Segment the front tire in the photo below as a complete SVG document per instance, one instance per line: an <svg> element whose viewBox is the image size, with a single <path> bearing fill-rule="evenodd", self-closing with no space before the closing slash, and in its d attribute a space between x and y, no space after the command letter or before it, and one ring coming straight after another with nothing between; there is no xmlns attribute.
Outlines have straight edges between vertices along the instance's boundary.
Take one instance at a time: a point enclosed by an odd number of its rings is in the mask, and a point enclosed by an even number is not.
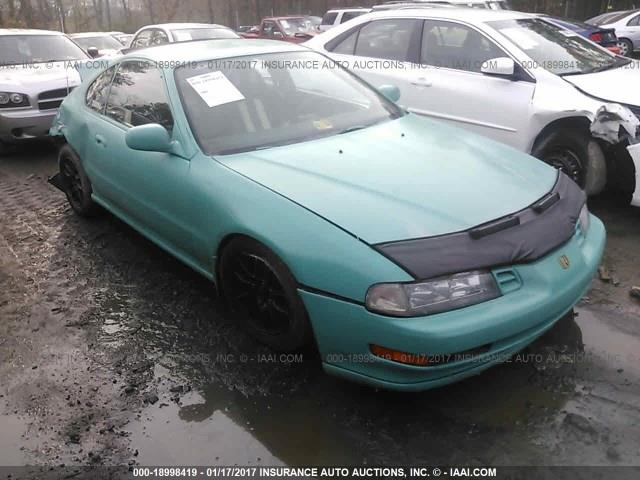
<svg viewBox="0 0 640 480"><path fill-rule="evenodd" d="M10 145L5 144L4 142L0 140L0 156L4 156L8 155L11 151Z"/></svg>
<svg viewBox="0 0 640 480"><path fill-rule="evenodd" d="M238 237L225 247L219 264L219 279L222 292L232 312L238 315L248 333L261 343L268 345L275 350L288 352L298 350L310 343L312 336L312 330L305 307L297 291L297 282L285 264L273 252L263 245L247 237Z"/></svg>
<svg viewBox="0 0 640 480"><path fill-rule="evenodd" d="M591 137L581 130L568 128L559 128L542 141L539 146L534 149L533 155L552 166L560 170L568 176L584 190L587 178L587 169L589 157L589 144L592 140Z"/></svg>
<svg viewBox="0 0 640 480"><path fill-rule="evenodd" d="M69 145L65 145L60 149L59 158L59 163L60 173L63 181L68 202L74 211L79 215L85 217L90 217L96 215L99 211L99 206L91 199L92 191L91 183L85 172L80 159Z"/></svg>

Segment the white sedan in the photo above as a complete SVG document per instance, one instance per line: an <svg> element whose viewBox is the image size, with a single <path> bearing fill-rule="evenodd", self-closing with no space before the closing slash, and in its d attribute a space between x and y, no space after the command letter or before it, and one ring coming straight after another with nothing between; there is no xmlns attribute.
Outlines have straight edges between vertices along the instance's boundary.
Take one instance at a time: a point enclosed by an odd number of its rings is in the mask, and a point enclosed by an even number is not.
<svg viewBox="0 0 640 480"><path fill-rule="evenodd" d="M391 10L366 14L310 40L306 45L327 54L374 85L392 84L400 88L402 105L412 112L450 122L532 154L566 172L591 195L603 191L607 181L630 197L635 188L634 163L624 148L617 147L634 141L640 121L640 63L616 55L571 31L554 25L535 15L518 12L480 9L430 9Z"/></svg>
<svg viewBox="0 0 640 480"><path fill-rule="evenodd" d="M611 28L615 29L621 54L627 56L631 56L634 51L640 51L640 9L634 10L613 12L607 13L586 21L588 23L599 26L603 28Z"/></svg>

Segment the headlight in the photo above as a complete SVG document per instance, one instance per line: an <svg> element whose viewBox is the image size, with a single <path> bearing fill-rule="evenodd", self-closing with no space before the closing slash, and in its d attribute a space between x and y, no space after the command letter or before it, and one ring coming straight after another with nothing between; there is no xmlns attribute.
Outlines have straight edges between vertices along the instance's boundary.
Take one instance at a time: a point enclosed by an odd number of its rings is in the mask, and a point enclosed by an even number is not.
<svg viewBox="0 0 640 480"><path fill-rule="evenodd" d="M458 309L490 300L500 296L500 292L491 273L484 271L473 271L412 283L390 283L373 285L368 291L366 297L366 308L371 311L385 315L401 317L411 317L427 315Z"/></svg>
<svg viewBox="0 0 640 480"><path fill-rule="evenodd" d="M11 102L15 104L19 104L23 103L24 99L23 95L22 95L18 93L12 93L10 96L10 98Z"/></svg>
<svg viewBox="0 0 640 480"><path fill-rule="evenodd" d="M586 203L585 203L580 212L579 219L579 223L581 231L585 234L588 232L590 225L590 214Z"/></svg>
<svg viewBox="0 0 640 480"><path fill-rule="evenodd" d="M11 108L29 105L28 97L24 94L13 92L0 92L0 108Z"/></svg>

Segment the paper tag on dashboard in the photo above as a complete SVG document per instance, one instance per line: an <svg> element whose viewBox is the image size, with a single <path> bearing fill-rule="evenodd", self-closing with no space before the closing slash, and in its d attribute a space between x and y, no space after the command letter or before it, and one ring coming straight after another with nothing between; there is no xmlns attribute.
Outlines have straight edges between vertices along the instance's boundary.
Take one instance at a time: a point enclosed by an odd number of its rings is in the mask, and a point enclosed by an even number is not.
<svg viewBox="0 0 640 480"><path fill-rule="evenodd" d="M187 79L187 81L201 97L210 108L238 101L245 100L244 96L226 76L220 71L200 75Z"/></svg>

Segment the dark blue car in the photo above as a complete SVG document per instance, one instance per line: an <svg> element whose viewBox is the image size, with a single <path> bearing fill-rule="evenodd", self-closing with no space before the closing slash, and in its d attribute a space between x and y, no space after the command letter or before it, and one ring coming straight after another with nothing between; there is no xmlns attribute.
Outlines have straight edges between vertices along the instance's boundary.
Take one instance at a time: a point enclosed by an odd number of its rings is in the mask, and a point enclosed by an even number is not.
<svg viewBox="0 0 640 480"><path fill-rule="evenodd" d="M550 16L544 16L545 20L557 26L565 28L573 31L608 49L617 54L620 53L615 29L603 28L583 22Z"/></svg>

